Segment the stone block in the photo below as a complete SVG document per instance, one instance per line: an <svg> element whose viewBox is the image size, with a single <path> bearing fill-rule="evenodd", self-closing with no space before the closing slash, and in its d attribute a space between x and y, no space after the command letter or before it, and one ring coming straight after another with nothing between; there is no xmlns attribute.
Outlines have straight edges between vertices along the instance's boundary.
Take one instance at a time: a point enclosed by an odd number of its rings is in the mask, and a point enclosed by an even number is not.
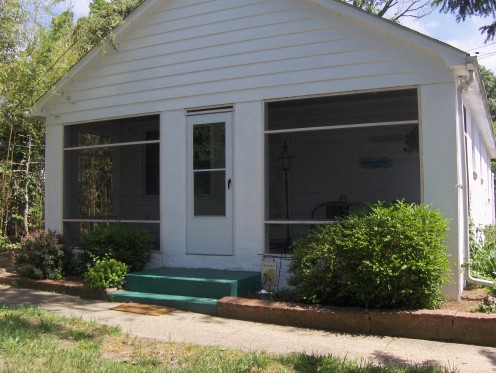
<svg viewBox="0 0 496 373"><path fill-rule="evenodd" d="M456 311L432 311L428 310L416 311L381 311L369 311L371 326L371 334L376 335L398 336L398 337L444 341L453 341L453 322Z"/></svg>
<svg viewBox="0 0 496 373"><path fill-rule="evenodd" d="M454 320L453 327L453 333L454 341L458 343L462 343L496 347L496 314L490 314L470 313L458 312Z"/></svg>

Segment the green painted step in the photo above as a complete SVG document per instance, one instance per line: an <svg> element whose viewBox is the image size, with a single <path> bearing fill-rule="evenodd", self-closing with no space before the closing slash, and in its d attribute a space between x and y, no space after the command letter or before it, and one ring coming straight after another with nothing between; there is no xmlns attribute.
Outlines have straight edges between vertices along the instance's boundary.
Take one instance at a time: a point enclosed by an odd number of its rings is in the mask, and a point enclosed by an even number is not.
<svg viewBox="0 0 496 373"><path fill-rule="evenodd" d="M261 284L260 273L256 272L240 271L231 271L208 269L168 268L158 268L129 274L127 275L124 289L131 292L137 292L174 295L189 297L210 298L219 299L225 296L236 296L243 297L260 290Z"/></svg>
<svg viewBox="0 0 496 373"><path fill-rule="evenodd" d="M217 300L209 298L191 297L181 296L175 295L157 294L126 291L112 293L112 301L125 303L126 302L132 302L146 304L150 304L162 306L166 306L182 310L190 311L204 314L215 315L217 314Z"/></svg>

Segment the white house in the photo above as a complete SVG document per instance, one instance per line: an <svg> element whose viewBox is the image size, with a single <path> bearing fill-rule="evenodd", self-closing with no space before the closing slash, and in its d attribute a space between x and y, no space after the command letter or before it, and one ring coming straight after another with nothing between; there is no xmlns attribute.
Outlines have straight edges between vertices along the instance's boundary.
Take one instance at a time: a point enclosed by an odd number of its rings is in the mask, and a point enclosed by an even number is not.
<svg viewBox="0 0 496 373"><path fill-rule="evenodd" d="M281 258L283 277L288 260L287 244L313 225L364 207L367 202L402 200L430 204L451 219L447 242L453 266L453 282L445 292L456 299L463 287L462 265L467 255L469 213L476 222L486 224L494 222L494 196L490 160L496 157L496 147L484 92L475 58L448 45L335 0L147 0L115 30L119 48L103 54L96 47L38 101L32 114L46 119L46 226L76 240L81 230L99 222L119 222L148 229L157 241L151 266L260 270L261 262Z"/></svg>

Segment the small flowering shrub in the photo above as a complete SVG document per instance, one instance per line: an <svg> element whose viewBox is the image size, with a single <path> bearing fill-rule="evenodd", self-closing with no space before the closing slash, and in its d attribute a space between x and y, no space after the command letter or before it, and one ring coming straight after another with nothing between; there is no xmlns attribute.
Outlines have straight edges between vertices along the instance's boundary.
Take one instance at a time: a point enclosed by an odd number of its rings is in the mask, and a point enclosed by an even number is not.
<svg viewBox="0 0 496 373"><path fill-rule="evenodd" d="M18 255L16 260L17 272L21 275L29 278L38 279L62 279L63 259L64 254L62 240L61 236L52 231L46 231L40 230L32 233L22 239Z"/></svg>

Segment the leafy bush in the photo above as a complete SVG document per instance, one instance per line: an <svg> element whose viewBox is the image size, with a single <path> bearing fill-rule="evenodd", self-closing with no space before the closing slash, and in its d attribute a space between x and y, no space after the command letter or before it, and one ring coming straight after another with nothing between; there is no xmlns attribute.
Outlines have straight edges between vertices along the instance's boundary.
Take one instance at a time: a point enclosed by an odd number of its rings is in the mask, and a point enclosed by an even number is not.
<svg viewBox="0 0 496 373"><path fill-rule="evenodd" d="M353 214L334 224L315 227L293 245L293 254L290 269L291 274L290 284L294 286L297 294L302 300L313 303L378 308L435 308L441 299L441 286L447 279L449 264L445 246L443 242L447 231L447 222L438 211L429 209L423 205L407 204L402 201L392 204L379 203L370 207L370 211Z"/></svg>
<svg viewBox="0 0 496 373"><path fill-rule="evenodd" d="M22 239L18 256L16 260L17 270L20 275L27 277L37 279L58 279L62 278L62 274L63 258L64 254L61 236L52 231L45 231L42 230L34 232Z"/></svg>
<svg viewBox="0 0 496 373"><path fill-rule="evenodd" d="M95 264L89 268L85 275L86 281L90 287L97 289L102 289L114 287L122 287L125 280L125 276L128 272L128 267L126 264L111 258L98 259Z"/></svg>
<svg viewBox="0 0 496 373"><path fill-rule="evenodd" d="M496 279L496 226L490 225L483 227L475 227L471 221L470 228L470 261L469 266L472 276L489 280L493 280Z"/></svg>
<svg viewBox="0 0 496 373"><path fill-rule="evenodd" d="M126 264L129 266L130 271L135 271L142 270L150 259L153 242L149 233L143 230L139 229L128 228L118 224L113 225L102 225L98 226L93 230L88 232L82 239L81 246L89 255L101 259L105 257L113 258Z"/></svg>
<svg viewBox="0 0 496 373"><path fill-rule="evenodd" d="M89 263L91 262L90 258L86 251L77 247L69 246L64 246L63 269L64 275L68 276L77 277L82 277L86 271Z"/></svg>
<svg viewBox="0 0 496 373"><path fill-rule="evenodd" d="M0 234L0 252L4 251L17 250L20 248L20 244L18 243L11 243L10 239L7 237Z"/></svg>

